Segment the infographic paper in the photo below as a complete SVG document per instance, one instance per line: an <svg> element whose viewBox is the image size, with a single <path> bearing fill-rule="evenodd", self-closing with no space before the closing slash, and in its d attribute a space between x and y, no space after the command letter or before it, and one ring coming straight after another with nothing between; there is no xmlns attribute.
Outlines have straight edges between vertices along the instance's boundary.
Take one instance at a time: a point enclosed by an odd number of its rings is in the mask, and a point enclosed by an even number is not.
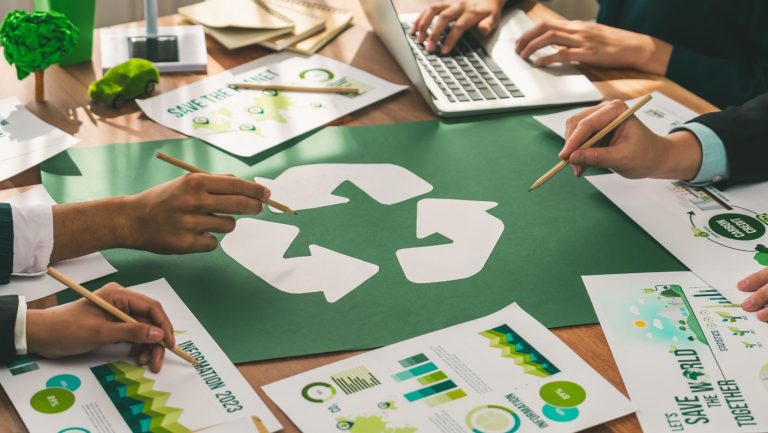
<svg viewBox="0 0 768 433"><path fill-rule="evenodd" d="M0 286L0 295L23 295L27 301L36 300L57 293L67 287L49 275L45 274L38 276L12 276L9 284ZM116 272L115 268L105 259L101 253L93 253L88 255L56 263L57 269L77 282L84 283ZM13 206L53 205L55 202L43 185L36 185L22 193L6 201Z"/></svg>
<svg viewBox="0 0 768 433"><path fill-rule="evenodd" d="M307 58L296 55L277 54L263 58L174 90L137 102L147 116L157 122L187 135L199 138L230 153L245 157L252 156L352 112L399 92L407 87L383 80L364 71L319 55ZM274 83L303 86L325 86L359 88L359 94L331 94L262 90L247 90L235 88L230 84L239 82Z"/></svg>
<svg viewBox="0 0 768 433"><path fill-rule="evenodd" d="M4 180L40 163L76 144L78 139L55 127L43 121L26 109L16 97L0 99L0 180Z"/></svg>
<svg viewBox="0 0 768 433"><path fill-rule="evenodd" d="M635 114L638 119L656 134L665 135L669 133L671 129L681 125L697 116L697 113L659 92L653 92L651 100ZM560 136L564 138L565 134L567 119L576 114L584 110L584 108L577 108L547 115L532 116L538 121ZM626 101L629 106L631 106L642 98L637 98Z"/></svg>
<svg viewBox="0 0 768 433"><path fill-rule="evenodd" d="M722 191L713 186L694 187L686 183L663 180L630 180L614 174L586 177L589 181L691 270L710 285L735 303L739 303L750 294L737 290L737 281L768 266L768 182L732 188Z"/></svg>
<svg viewBox="0 0 768 433"><path fill-rule="evenodd" d="M265 386L264 391L304 432L397 433L453 433L469 431L475 433L574 432L631 413L632 407L628 400L599 375L555 336L515 303L488 316L408 340L335 363Z"/></svg>
<svg viewBox="0 0 768 433"><path fill-rule="evenodd" d="M638 408L637 415L644 431L656 433L673 432L710 433L733 432L768 432L768 325L729 301L690 272L672 272L616 275L584 276L584 281L615 359L631 398Z"/></svg>
<svg viewBox="0 0 768 433"><path fill-rule="evenodd" d="M270 432L280 430L281 426L239 372L179 298L165 280L158 280L131 288L160 301L175 327L177 345L197 359L199 363L196 368L173 354L167 354L161 372L154 374L127 356L129 348L127 344L114 345L84 356L53 360L25 357L0 370L0 382L29 430L33 432L122 433L186 433L251 416L258 416Z"/></svg>

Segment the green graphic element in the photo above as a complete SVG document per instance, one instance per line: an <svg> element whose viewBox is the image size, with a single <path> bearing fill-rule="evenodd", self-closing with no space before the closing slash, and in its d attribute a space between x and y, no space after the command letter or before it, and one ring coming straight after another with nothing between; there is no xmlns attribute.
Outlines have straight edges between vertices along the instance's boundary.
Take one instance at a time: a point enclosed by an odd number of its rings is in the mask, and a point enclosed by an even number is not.
<svg viewBox="0 0 768 433"><path fill-rule="evenodd" d="M336 394L336 389L330 384L322 382L315 382L307 385L302 389L301 394L304 399L313 403L322 403L331 400Z"/></svg>
<svg viewBox="0 0 768 433"><path fill-rule="evenodd" d="M121 361L92 367L91 371L99 382L126 423L133 433L187 433L191 431L177 421L182 413L183 409L166 406L170 393L153 389L155 381L145 377L146 369Z"/></svg>
<svg viewBox="0 0 768 433"><path fill-rule="evenodd" d="M735 213L720 214L710 218L708 225L712 231L725 238L734 240L747 241L759 239L766 233L766 226L756 218L747 215Z"/></svg>
<svg viewBox="0 0 768 433"><path fill-rule="evenodd" d="M71 408L75 402L75 395L69 390L65 388L46 388L34 394L30 400L30 404L33 409L41 413L48 414L56 414L61 413Z"/></svg>
<svg viewBox="0 0 768 433"><path fill-rule="evenodd" d="M682 375L687 378L693 381L694 381L698 380L701 376L705 376L705 373L696 370L686 369L682 371Z"/></svg>
<svg viewBox="0 0 768 433"><path fill-rule="evenodd" d="M722 318L722 322L731 323L733 323L739 320L743 320L745 318L738 316L733 316L730 314L726 312L717 311L716 314Z"/></svg>
<svg viewBox="0 0 768 433"><path fill-rule="evenodd" d="M539 377L548 377L561 371L517 333L505 324L479 334L491 340L491 346L502 350L502 356L513 359L516 365L523 367L524 372L531 375Z"/></svg>
<svg viewBox="0 0 768 433"><path fill-rule="evenodd" d="M671 301L682 301L686 312L686 318L678 320L678 329L683 332L690 332L694 335L686 337L690 341L698 341L703 344L708 345L705 335L700 325L696 319L693 309L686 297L681 286L677 285L666 285L660 286L661 292L661 296L667 298ZM718 292L717 296L721 296Z"/></svg>
<svg viewBox="0 0 768 433"><path fill-rule="evenodd" d="M761 265L764 266L768 266L768 247L767 247L759 243L754 249L758 252L754 255L754 259Z"/></svg>
<svg viewBox="0 0 768 433"><path fill-rule="evenodd" d="M300 79L315 82L324 82L332 80L336 76L332 71L322 68L313 68L302 71L299 75Z"/></svg>
<svg viewBox="0 0 768 433"><path fill-rule="evenodd" d="M221 108L210 113L209 117L201 116L194 117L192 120L194 129L204 129L213 132L226 132L230 130L232 113L228 108Z"/></svg>
<svg viewBox="0 0 768 433"><path fill-rule="evenodd" d="M763 346L759 343L753 343L746 341L742 341L742 343L746 349L751 349L757 347L761 347Z"/></svg>
<svg viewBox="0 0 768 433"><path fill-rule="evenodd" d="M477 407L470 411L465 418L466 426L474 433L515 433L519 428L521 423L519 417L510 409L502 406L494 405L487 405Z"/></svg>
<svg viewBox="0 0 768 433"><path fill-rule="evenodd" d="M70 427L72 428L67 428L59 431L58 433L72 433L76 432L81 433L91 433L90 431L84 428L78 427Z"/></svg>
<svg viewBox="0 0 768 433"><path fill-rule="evenodd" d="M573 382L567 381L554 381L546 384L540 388L539 393L540 397L546 402L556 407L565 408L576 407L585 401L586 397L586 392L583 387Z"/></svg>
<svg viewBox="0 0 768 433"><path fill-rule="evenodd" d="M386 402L381 402L377 404L377 408L384 410L397 410L398 408L395 401L384 401Z"/></svg>
<svg viewBox="0 0 768 433"><path fill-rule="evenodd" d="M711 235L707 232L702 230L694 226L691 229L693 233L694 237L707 238Z"/></svg>
<svg viewBox="0 0 768 433"><path fill-rule="evenodd" d="M362 391L366 389L380 385L381 383L364 365L350 369L346 370L331 376L332 381L347 395Z"/></svg>
<svg viewBox="0 0 768 433"><path fill-rule="evenodd" d="M742 337L747 334L749 333L749 331L745 331L737 327L733 326L729 326L727 327L732 333L732 335Z"/></svg>
<svg viewBox="0 0 768 433"><path fill-rule="evenodd" d="M281 111L289 109L294 104L292 100L284 95L280 92L272 90L263 90L261 96L255 98L251 107L246 108L246 112L256 121L272 121L280 123L287 123L287 120Z"/></svg>
<svg viewBox="0 0 768 433"><path fill-rule="evenodd" d="M569 422L574 420L579 417L579 412L578 408L561 408L548 404L547 404L542 407L542 414L549 419L558 422Z"/></svg>
<svg viewBox="0 0 768 433"><path fill-rule="evenodd" d="M351 433L415 433L419 430L414 427L393 427L389 426L387 421L381 416L359 416L353 419L341 418L337 419L337 429L343 431L347 431Z"/></svg>
<svg viewBox="0 0 768 433"><path fill-rule="evenodd" d="M26 356L18 359L9 364L8 367L12 375L15 376L30 372L38 370L39 366L36 361L40 358L33 356Z"/></svg>
<svg viewBox="0 0 768 433"><path fill-rule="evenodd" d="M53 388L58 387L67 389L73 392L80 388L81 380L76 376L69 374L62 374L53 377L49 379L46 383L46 388Z"/></svg>
<svg viewBox="0 0 768 433"><path fill-rule="evenodd" d="M275 178L292 166L320 163L390 163L402 166L432 184L439 197L493 201L500 204L489 212L504 221L506 228L482 272L470 278L438 284L413 284L405 277L394 250L446 243L438 236L416 238L416 199L386 206L379 203L353 185L344 183L333 193L350 199L348 204L307 210L298 217L265 211L259 218L265 221L296 225L301 231L285 256L308 255L312 243L379 265L380 272L338 302L329 304L320 293L297 295L281 292L240 265L218 248L206 254L162 255L127 249L108 249L102 254L120 272L85 284L93 290L116 278L126 286L166 277L178 291L181 298L234 363L383 346L484 316L509 305L510 295L548 328L597 322L580 276L632 272L686 271L681 263L588 183L570 176L553 177L543 195L527 193L528 187L562 146L562 140L530 117L546 110L528 110L461 122L423 121L373 126L327 127L288 142L277 150L246 158L234 157L194 138L72 148L42 164L43 184L57 202L74 202L135 193L180 176L179 168L158 162L147 168L158 150L214 173L230 173L244 179ZM262 126L245 113L249 103L240 106L242 121ZM210 287L217 287L216 309L211 306ZM59 293L62 302L76 298L66 291ZM579 241L587 238L601 240L584 246ZM529 260L532 252L548 260ZM270 305L254 314L254 306ZM542 235L558 241L542 242ZM594 169L587 174L605 173Z"/></svg>
<svg viewBox="0 0 768 433"><path fill-rule="evenodd" d="M408 393L403 396L410 402L415 402L424 399L429 407L434 407L460 399L468 395L443 373L425 354L421 353L399 361L399 364L403 367L410 367L405 370L392 375L393 379L398 382L402 382L414 379L421 385L425 385L424 387Z"/></svg>
<svg viewBox="0 0 768 433"><path fill-rule="evenodd" d="M763 385L766 389L768 392L768 364L765 364L761 369L759 373L759 377Z"/></svg>

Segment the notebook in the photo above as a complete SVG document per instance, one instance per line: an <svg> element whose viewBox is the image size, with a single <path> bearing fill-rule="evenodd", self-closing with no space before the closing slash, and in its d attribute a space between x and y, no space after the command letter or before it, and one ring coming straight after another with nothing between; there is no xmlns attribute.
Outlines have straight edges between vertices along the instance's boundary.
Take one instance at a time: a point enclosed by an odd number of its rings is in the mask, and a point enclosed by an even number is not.
<svg viewBox="0 0 768 433"><path fill-rule="evenodd" d="M178 12L187 19L210 28L227 28L231 27L247 29L268 30L286 29L293 30L294 26L293 22L280 14L275 14L260 0L207 0L202 2L179 8Z"/></svg>
<svg viewBox="0 0 768 433"><path fill-rule="evenodd" d="M321 32L298 42L287 48L288 50L308 55L314 54L339 34L351 26L353 16L349 11L300 0L264 0L272 9L287 15L292 12L306 14L314 16L321 17L325 20L325 29Z"/></svg>
<svg viewBox="0 0 768 433"><path fill-rule="evenodd" d="M258 44L277 51L283 50L312 36L323 32L325 28L326 17L320 12L322 8L314 8L311 3L268 0L263 0L263 4L275 15L280 15L294 22L295 26L293 32ZM283 5L294 4L289 7Z"/></svg>

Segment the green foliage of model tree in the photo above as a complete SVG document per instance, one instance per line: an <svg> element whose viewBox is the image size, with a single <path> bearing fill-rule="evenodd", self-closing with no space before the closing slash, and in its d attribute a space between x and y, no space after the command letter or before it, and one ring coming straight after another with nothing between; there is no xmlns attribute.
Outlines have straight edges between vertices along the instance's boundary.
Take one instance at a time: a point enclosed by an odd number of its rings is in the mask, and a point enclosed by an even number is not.
<svg viewBox="0 0 768 433"><path fill-rule="evenodd" d="M76 45L79 35L79 30L61 13L36 11L31 13L16 10L9 13L4 20L0 32L0 42L3 46L6 60L11 64L16 66L18 79L23 79L31 73L43 70L56 63Z"/></svg>

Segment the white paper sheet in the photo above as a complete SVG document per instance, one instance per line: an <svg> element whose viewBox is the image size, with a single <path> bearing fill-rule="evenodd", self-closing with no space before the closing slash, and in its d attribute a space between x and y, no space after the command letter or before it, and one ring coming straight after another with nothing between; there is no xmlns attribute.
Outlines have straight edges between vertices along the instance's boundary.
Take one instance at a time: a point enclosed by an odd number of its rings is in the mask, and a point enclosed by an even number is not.
<svg viewBox="0 0 768 433"><path fill-rule="evenodd" d="M72 146L78 142L76 138L57 128L43 121L27 110L15 96L10 98L0 99L0 180L5 180L48 159Z"/></svg>
<svg viewBox="0 0 768 433"><path fill-rule="evenodd" d="M575 432L633 412L630 402L556 337L514 303L498 312L485 317L411 339L303 373L265 386L266 394L306 433L349 432L433 433L478 432L486 433L551 431L556 432ZM429 309L422 309L422 314L431 314Z"/></svg>
<svg viewBox="0 0 768 433"><path fill-rule="evenodd" d="M92 253L92 254L77 258L60 262L55 264L57 269L79 283L87 282L116 272L115 268L105 259L101 253ZM0 295L24 295L27 301L31 301L51 295L65 289L66 286L47 275L32 277L21 277L13 276L8 285L0 285ZM26 205L55 204L54 200L45 189L43 185L36 185L28 190L8 200L11 205L22 206Z"/></svg>
<svg viewBox="0 0 768 433"><path fill-rule="evenodd" d="M697 113L666 96L658 92L653 92L651 100L635 114L637 118L656 134L663 135L669 134L670 130L688 121L697 116ZM584 108L578 108L547 115L534 116L535 119L562 137L565 138L566 121L568 118L584 110ZM625 102L630 106L642 98L636 98Z"/></svg>
<svg viewBox="0 0 768 433"><path fill-rule="evenodd" d="M739 432L768 432L768 345L768 324L758 321L753 313L747 313L740 307L731 303L690 272L586 276L584 281L606 337L631 398L638 408L637 416L645 433L679 432L702 433Z"/></svg>
<svg viewBox="0 0 768 433"><path fill-rule="evenodd" d="M129 433L142 430L137 426L152 424L165 427L165 431L179 433L194 431L245 417L258 416L272 433L283 428L248 383L165 280L161 279L132 288L155 299L163 305L175 328L177 345L198 359L197 368L171 353L166 354L162 370L158 375L138 366L128 356L129 344L120 344L106 347L88 355L54 360L26 358L0 370L0 381L30 432L52 432Z"/></svg>
<svg viewBox="0 0 768 433"><path fill-rule="evenodd" d="M266 57L154 97L136 101L147 116L157 122L187 135L199 138L230 153L240 156L252 156L336 119L401 91L407 87L386 81L351 66L317 55L307 58L296 55L280 54ZM348 95L235 89L228 85L236 82L263 82L309 86L338 86L359 88L362 93L352 96Z"/></svg>
<svg viewBox="0 0 768 433"><path fill-rule="evenodd" d="M662 180L630 180L615 174L586 177L590 182L697 275L737 304L749 295L737 290L737 281L768 266L768 182L732 188L721 192L715 187L691 187L684 183Z"/></svg>

